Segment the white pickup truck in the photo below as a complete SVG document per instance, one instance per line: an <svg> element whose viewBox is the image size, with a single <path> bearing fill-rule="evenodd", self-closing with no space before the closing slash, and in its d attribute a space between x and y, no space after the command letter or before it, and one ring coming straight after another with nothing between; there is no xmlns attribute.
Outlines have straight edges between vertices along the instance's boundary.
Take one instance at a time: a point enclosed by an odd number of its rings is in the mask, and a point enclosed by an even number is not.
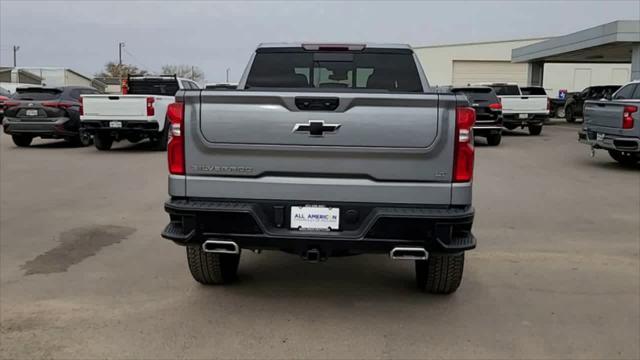
<svg viewBox="0 0 640 360"><path fill-rule="evenodd" d="M95 145L98 150L109 150L114 141L127 140L131 142L138 142L146 138L150 139L153 148L157 150L166 150L168 135L168 124L166 120L167 105L175 101L175 93L180 90L200 89L199 85L191 80L179 78L174 75L164 75L160 76L129 76L127 82L128 89L125 94L82 95L82 103L81 126L83 131L93 136Z"/></svg>
<svg viewBox="0 0 640 360"><path fill-rule="evenodd" d="M531 135L540 135L544 123L549 117L549 100L547 95L543 88L535 87L520 88L517 84L511 83L484 83L479 85L488 86L494 89L500 100L502 105L503 125L507 129L512 130L518 127L528 127L528 130Z"/></svg>

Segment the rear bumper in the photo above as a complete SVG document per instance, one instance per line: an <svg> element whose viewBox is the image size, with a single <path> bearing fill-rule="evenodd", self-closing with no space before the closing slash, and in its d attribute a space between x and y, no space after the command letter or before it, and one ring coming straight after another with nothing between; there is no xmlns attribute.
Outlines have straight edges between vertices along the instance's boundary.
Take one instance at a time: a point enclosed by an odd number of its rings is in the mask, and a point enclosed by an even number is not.
<svg viewBox="0 0 640 360"><path fill-rule="evenodd" d="M120 128L110 127L110 120L82 120L81 123L83 130L90 134L103 133L108 133L125 135L134 133L139 134L158 134L160 131L158 122L125 120L117 120L123 125Z"/></svg>
<svg viewBox="0 0 640 360"><path fill-rule="evenodd" d="M514 125L523 127L529 125L537 125L543 123L549 119L549 113L506 113L508 114L503 113L503 124L507 125Z"/></svg>
<svg viewBox="0 0 640 360"><path fill-rule="evenodd" d="M624 152L640 153L640 138L634 137L628 137L616 135L604 134L604 137L600 139L597 138L597 132L586 130L588 131L581 130L578 134L578 141L582 143L590 146L596 149L601 149L614 150Z"/></svg>
<svg viewBox="0 0 640 360"><path fill-rule="evenodd" d="M478 136L482 136L500 134L502 133L502 128L501 123L496 123L492 124L476 124L473 128L474 135Z"/></svg>
<svg viewBox="0 0 640 360"><path fill-rule="evenodd" d="M2 122L3 126L3 131L7 134L29 134L34 136L49 137L57 138L62 137L77 136L78 132L77 125L73 126L67 126L71 119L64 117L66 118L57 118L50 121L22 121L21 119L13 118L4 118Z"/></svg>
<svg viewBox="0 0 640 360"><path fill-rule="evenodd" d="M387 253L396 246L422 247L431 252L455 253L475 248L477 239L470 233L475 210L470 206L451 208L431 208L352 203L335 203L326 205L340 208L341 225L339 231L303 231L289 228L290 205L305 205L299 202L273 201L236 202L181 199L173 199L165 202L165 210L170 214L170 221L161 236L180 245L201 245L205 240L222 239L236 242L239 247L249 249L270 249L302 254L311 249L317 249L326 256L332 256L365 253Z"/></svg>

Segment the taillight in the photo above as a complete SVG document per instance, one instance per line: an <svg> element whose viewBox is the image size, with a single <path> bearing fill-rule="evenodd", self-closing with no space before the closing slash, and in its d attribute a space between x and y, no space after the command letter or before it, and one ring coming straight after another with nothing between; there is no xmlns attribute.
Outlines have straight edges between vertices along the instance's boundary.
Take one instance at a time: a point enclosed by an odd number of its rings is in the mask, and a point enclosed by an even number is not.
<svg viewBox="0 0 640 360"><path fill-rule="evenodd" d="M493 103L489 105L489 108L493 110L502 110L502 106L501 103L497 102L499 103Z"/></svg>
<svg viewBox="0 0 640 360"><path fill-rule="evenodd" d="M453 179L454 182L468 182L472 180L473 174L474 156L473 133L472 129L475 122L476 114L474 109L469 107L458 107L456 110L456 122Z"/></svg>
<svg viewBox="0 0 640 360"><path fill-rule="evenodd" d="M80 115L84 115L83 100L83 99L81 96L79 100L80 104L79 111Z"/></svg>
<svg viewBox="0 0 640 360"><path fill-rule="evenodd" d="M154 106L155 98L153 97L147 97L146 100L146 104L147 116L153 116L155 115L155 111Z"/></svg>
<svg viewBox="0 0 640 360"><path fill-rule="evenodd" d="M550 111L551 111L551 99L549 98L547 98L547 110Z"/></svg>
<svg viewBox="0 0 640 360"><path fill-rule="evenodd" d="M124 95L128 94L128 80L126 79L122 79L121 84L121 93Z"/></svg>
<svg viewBox="0 0 640 360"><path fill-rule="evenodd" d="M185 169L184 138L184 103L171 103L167 109L167 117L170 123L169 126L169 136L167 152L168 154L168 166L170 174L181 175L185 175Z"/></svg>
<svg viewBox="0 0 640 360"><path fill-rule="evenodd" d="M5 101L4 103L4 107L7 108L16 106L20 105L20 102L14 101Z"/></svg>
<svg viewBox="0 0 640 360"><path fill-rule="evenodd" d="M623 112L623 117L622 128L625 129L632 129L634 126L634 120L632 116L632 114L638 111L638 107L636 106L625 106Z"/></svg>

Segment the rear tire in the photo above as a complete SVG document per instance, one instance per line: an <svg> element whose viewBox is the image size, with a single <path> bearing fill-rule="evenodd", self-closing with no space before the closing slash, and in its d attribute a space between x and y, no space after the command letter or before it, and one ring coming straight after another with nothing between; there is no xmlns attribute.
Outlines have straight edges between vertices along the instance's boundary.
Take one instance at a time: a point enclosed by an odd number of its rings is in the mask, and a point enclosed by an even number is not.
<svg viewBox="0 0 640 360"><path fill-rule="evenodd" d="M608 150L610 156L615 160L621 164L625 166L632 166L639 162L640 160L640 156L638 156L632 153L627 153L614 150Z"/></svg>
<svg viewBox="0 0 640 360"><path fill-rule="evenodd" d="M28 135L14 134L13 136L12 134L12 139L15 145L19 147L29 147L33 139L33 137Z"/></svg>
<svg viewBox="0 0 640 360"><path fill-rule="evenodd" d="M106 151L111 149L113 143L113 139L110 135L102 134L96 134L94 137L94 144L96 148L97 149L101 151Z"/></svg>
<svg viewBox="0 0 640 360"><path fill-rule="evenodd" d="M169 124L169 119L165 120L165 126L162 132L159 137L160 138L152 139L151 141L151 145L153 150L160 151L166 151L168 142Z"/></svg>
<svg viewBox="0 0 640 360"><path fill-rule="evenodd" d="M204 251L201 246L192 246L186 247L188 265L193 279L202 284L207 285L217 285L230 283L237 279L237 272L240 258L240 254L225 254L209 253Z"/></svg>
<svg viewBox="0 0 640 360"><path fill-rule="evenodd" d="M501 134L491 134L493 135L489 135L486 137L488 145L492 146L496 146L500 144L501 142Z"/></svg>
<svg viewBox="0 0 640 360"><path fill-rule="evenodd" d="M574 110L572 106L567 106L565 109L565 120L570 123L574 123L576 119L575 116Z"/></svg>
<svg viewBox="0 0 640 360"><path fill-rule="evenodd" d="M427 260L415 260L416 281L418 288L426 292L434 294L450 294L456 291L461 284L464 267L464 253L459 254L430 254Z"/></svg>
<svg viewBox="0 0 640 360"><path fill-rule="evenodd" d="M72 138L70 138L66 140L72 144L72 145L80 147L86 147L92 145L93 141L91 135L85 133L81 133L77 136Z"/></svg>
<svg viewBox="0 0 640 360"><path fill-rule="evenodd" d="M541 134L542 128L544 126L540 125L529 125L528 128L529 134L532 135L536 136Z"/></svg>

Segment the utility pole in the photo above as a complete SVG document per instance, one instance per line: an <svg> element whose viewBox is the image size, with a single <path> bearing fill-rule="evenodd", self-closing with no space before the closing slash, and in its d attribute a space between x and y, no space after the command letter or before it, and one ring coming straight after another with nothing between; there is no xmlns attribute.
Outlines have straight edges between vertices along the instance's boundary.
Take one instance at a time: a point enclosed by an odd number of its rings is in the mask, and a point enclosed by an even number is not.
<svg viewBox="0 0 640 360"><path fill-rule="evenodd" d="M119 66L122 66L122 49L125 45L125 43L124 42L120 42L118 43L119 51Z"/></svg>
<svg viewBox="0 0 640 360"><path fill-rule="evenodd" d="M120 42L118 43L119 53L118 72L119 82L120 82L123 93L127 93L124 91L129 91L125 88L122 71L122 49L125 45L125 43L124 42ZM128 86L128 84L125 85Z"/></svg>
<svg viewBox="0 0 640 360"><path fill-rule="evenodd" d="M226 71L226 83L229 83L229 75L231 68L227 68Z"/></svg>
<svg viewBox="0 0 640 360"><path fill-rule="evenodd" d="M17 52L20 48L20 46L13 45L13 66L16 67L17 65L17 59L16 54Z"/></svg>

